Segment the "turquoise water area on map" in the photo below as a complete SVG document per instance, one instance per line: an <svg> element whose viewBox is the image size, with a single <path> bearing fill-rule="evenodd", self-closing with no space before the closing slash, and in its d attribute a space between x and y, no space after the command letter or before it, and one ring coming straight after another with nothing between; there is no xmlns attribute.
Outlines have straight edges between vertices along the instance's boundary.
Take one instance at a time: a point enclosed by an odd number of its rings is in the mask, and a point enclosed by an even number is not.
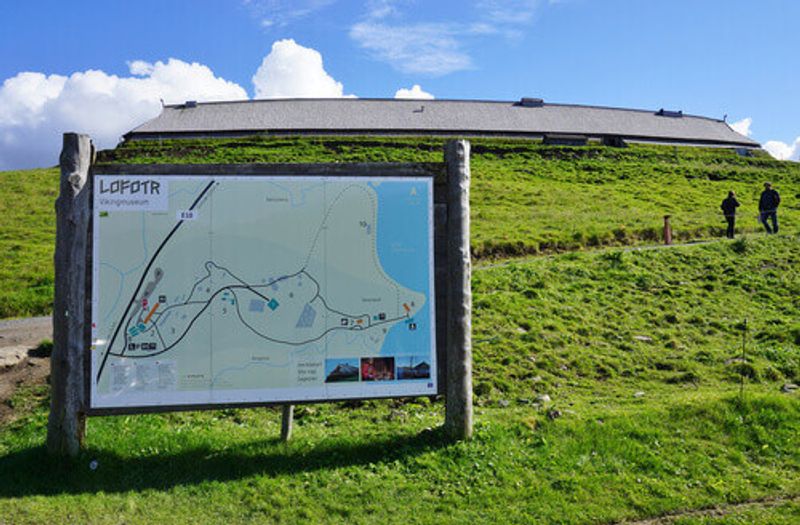
<svg viewBox="0 0 800 525"><path fill-rule="evenodd" d="M390 329L381 351L382 355L429 356L433 331L430 325L430 308L433 290L428 290L430 280L429 251L429 217L428 208L430 187L427 183L415 181L387 181L371 185L378 196L377 248L379 258L385 272L401 285L412 290L426 293L426 303L414 316L413 321L417 326L416 330L410 330L407 322L398 323ZM412 196L412 187L416 194Z"/></svg>

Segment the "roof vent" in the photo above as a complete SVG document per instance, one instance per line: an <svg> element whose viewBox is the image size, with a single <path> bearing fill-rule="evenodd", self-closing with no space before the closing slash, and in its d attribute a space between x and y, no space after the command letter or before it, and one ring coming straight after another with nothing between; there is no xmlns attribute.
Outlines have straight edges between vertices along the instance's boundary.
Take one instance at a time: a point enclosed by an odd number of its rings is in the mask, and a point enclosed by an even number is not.
<svg viewBox="0 0 800 525"><path fill-rule="evenodd" d="M683 114L682 110L666 110L662 108L655 114L658 116L668 117L675 118L682 118Z"/></svg>
<svg viewBox="0 0 800 525"><path fill-rule="evenodd" d="M544 103L544 99L538 98L524 97L520 99L519 105L523 107L543 107Z"/></svg>
<svg viewBox="0 0 800 525"><path fill-rule="evenodd" d="M193 100L189 101L186 101L184 105L185 108L193 108L197 107L197 101Z"/></svg>

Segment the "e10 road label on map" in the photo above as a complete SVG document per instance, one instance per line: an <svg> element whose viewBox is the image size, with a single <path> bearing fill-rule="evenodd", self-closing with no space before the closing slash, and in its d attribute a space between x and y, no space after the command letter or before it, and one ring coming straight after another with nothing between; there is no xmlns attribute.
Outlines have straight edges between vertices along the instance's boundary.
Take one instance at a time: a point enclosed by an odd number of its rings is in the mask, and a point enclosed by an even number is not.
<svg viewBox="0 0 800 525"><path fill-rule="evenodd" d="M116 408L274 402L425 395L436 394L435 318L434 314L432 180L428 178L269 176L154 176L96 175L94 186L91 378L91 408Z"/></svg>

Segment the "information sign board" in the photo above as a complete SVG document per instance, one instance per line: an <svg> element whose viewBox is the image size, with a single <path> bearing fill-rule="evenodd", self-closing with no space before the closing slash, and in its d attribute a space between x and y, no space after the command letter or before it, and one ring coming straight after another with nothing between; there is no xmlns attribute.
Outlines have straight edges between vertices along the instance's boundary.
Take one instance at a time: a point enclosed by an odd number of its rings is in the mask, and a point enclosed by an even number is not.
<svg viewBox="0 0 800 525"><path fill-rule="evenodd" d="M97 175L93 183L93 208L90 409L277 403L436 394L433 222L433 181L431 177L192 175Z"/></svg>

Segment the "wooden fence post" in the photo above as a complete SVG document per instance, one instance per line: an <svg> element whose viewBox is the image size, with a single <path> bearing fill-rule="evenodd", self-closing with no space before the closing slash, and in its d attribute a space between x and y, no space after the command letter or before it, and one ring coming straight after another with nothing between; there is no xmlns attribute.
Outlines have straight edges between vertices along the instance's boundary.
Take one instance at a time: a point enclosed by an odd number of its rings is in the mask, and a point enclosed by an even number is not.
<svg viewBox="0 0 800 525"><path fill-rule="evenodd" d="M294 405L288 404L282 406L282 416L281 437L281 441L287 442L291 439L293 427L293 419Z"/></svg>
<svg viewBox="0 0 800 525"><path fill-rule="evenodd" d="M448 141L445 147L445 162L447 166L447 232L449 277L447 306L446 393L445 432L453 439L459 440L468 439L472 436L473 422L472 387L471 305L470 214L469 194L470 180L470 142L463 140Z"/></svg>
<svg viewBox="0 0 800 525"><path fill-rule="evenodd" d="M664 215L664 219L663 236L665 245L672 245L672 230L670 222L671 215Z"/></svg>
<svg viewBox="0 0 800 525"><path fill-rule="evenodd" d="M51 357L51 401L47 437L47 449L50 454L77 456L83 444L86 422L85 411L84 358L91 335L90 320L87 316L90 297L87 291L88 273L92 270L86 262L91 218L89 172L94 152L90 136L66 132L63 136L63 147L60 158L60 194L56 202L55 292L53 315L53 351Z"/></svg>

